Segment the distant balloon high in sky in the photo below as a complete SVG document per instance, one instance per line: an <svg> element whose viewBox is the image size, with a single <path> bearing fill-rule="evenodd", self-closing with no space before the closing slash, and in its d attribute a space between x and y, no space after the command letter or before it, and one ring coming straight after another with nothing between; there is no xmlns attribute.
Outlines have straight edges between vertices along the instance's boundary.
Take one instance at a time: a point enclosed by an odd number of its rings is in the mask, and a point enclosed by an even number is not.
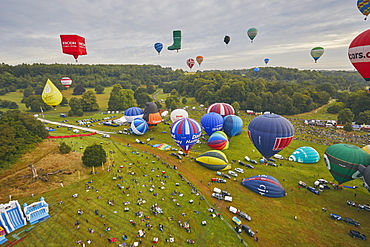
<svg viewBox="0 0 370 247"><path fill-rule="evenodd" d="M251 44L252 43L258 32L259 31L255 28L250 28L249 30L248 28L247 35L251 40Z"/></svg>
<svg viewBox="0 0 370 247"><path fill-rule="evenodd" d="M357 36L351 43L348 50L348 56L352 64L361 75L366 81L370 81L370 29L368 29Z"/></svg>
<svg viewBox="0 0 370 247"><path fill-rule="evenodd" d="M224 38L224 41L226 45L228 45L230 41L230 37L226 35Z"/></svg>
<svg viewBox="0 0 370 247"><path fill-rule="evenodd" d="M158 52L158 56L163 48L163 44L161 43L155 43L154 46L155 50Z"/></svg>
<svg viewBox="0 0 370 247"><path fill-rule="evenodd" d="M62 85L67 89L69 88L72 83L72 80L68 77L63 77L61 80Z"/></svg>
<svg viewBox="0 0 370 247"><path fill-rule="evenodd" d="M188 66L190 69L194 66L195 62L193 58L192 60L191 58L186 61L186 62Z"/></svg>
<svg viewBox="0 0 370 247"><path fill-rule="evenodd" d="M60 104L63 98L62 94L61 93L57 87L48 79L45 85L41 96L45 104L49 105L54 107Z"/></svg>
<svg viewBox="0 0 370 247"><path fill-rule="evenodd" d="M370 10L370 1L368 0L358 0L357 2L357 6L360 12L364 15L365 15L365 18L364 18L366 21L368 14L369 16Z"/></svg>
<svg viewBox="0 0 370 247"><path fill-rule="evenodd" d="M196 60L199 65L200 66L203 61L204 57L203 59L203 56L198 56L197 55Z"/></svg>
<svg viewBox="0 0 370 247"><path fill-rule="evenodd" d="M174 30L173 33L173 43L172 45L167 47L168 50L177 50L177 53L181 48L181 30Z"/></svg>
<svg viewBox="0 0 370 247"><path fill-rule="evenodd" d="M316 63L318 59L322 56L324 52L324 48L320 47L316 47L311 50L311 55L315 61L315 63Z"/></svg>
<svg viewBox="0 0 370 247"><path fill-rule="evenodd" d="M85 42L85 38L81 36L77 35L60 35L61 42L62 48L62 52L66 54L73 55L77 63L78 56L83 55L87 55L86 45Z"/></svg>
<svg viewBox="0 0 370 247"><path fill-rule="evenodd" d="M269 60L270 59L266 58L264 60L265 64L268 64Z"/></svg>

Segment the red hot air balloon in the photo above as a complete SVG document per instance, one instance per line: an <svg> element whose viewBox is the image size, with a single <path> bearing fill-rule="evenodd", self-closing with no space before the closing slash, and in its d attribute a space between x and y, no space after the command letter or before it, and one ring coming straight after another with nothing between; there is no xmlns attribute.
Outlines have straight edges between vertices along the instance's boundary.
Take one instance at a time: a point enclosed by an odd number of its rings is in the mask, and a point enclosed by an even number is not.
<svg viewBox="0 0 370 247"><path fill-rule="evenodd" d="M215 112L219 114L223 117L227 116L228 115L235 115L235 113L234 108L230 105L226 103L215 103L211 105L207 108L207 113L211 112Z"/></svg>
<svg viewBox="0 0 370 247"><path fill-rule="evenodd" d="M366 30L357 36L351 43L348 50L348 56L351 62L356 69L366 81L370 81L370 30Z"/></svg>
<svg viewBox="0 0 370 247"><path fill-rule="evenodd" d="M194 66L195 62L193 58L192 60L191 58L187 60L187 64L190 69Z"/></svg>
<svg viewBox="0 0 370 247"><path fill-rule="evenodd" d="M72 80L68 77L63 77L61 80L62 85L67 89L69 88L72 83Z"/></svg>
<svg viewBox="0 0 370 247"><path fill-rule="evenodd" d="M199 65L200 66L204 59L203 56L198 56L197 55L196 60Z"/></svg>
<svg viewBox="0 0 370 247"><path fill-rule="evenodd" d="M66 54L73 55L77 63L78 56L83 55L87 55L85 40L85 38L81 36L77 35L60 35L62 48L62 52Z"/></svg>

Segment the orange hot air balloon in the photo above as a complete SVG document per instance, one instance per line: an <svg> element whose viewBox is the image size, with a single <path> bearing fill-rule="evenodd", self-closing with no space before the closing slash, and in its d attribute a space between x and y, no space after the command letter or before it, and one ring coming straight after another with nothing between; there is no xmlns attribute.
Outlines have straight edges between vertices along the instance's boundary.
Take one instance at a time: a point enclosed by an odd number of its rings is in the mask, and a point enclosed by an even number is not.
<svg viewBox="0 0 370 247"><path fill-rule="evenodd" d="M71 55L73 55L77 63L78 56L83 55L87 55L85 40L85 38L81 36L77 35L60 35L62 48L63 53Z"/></svg>
<svg viewBox="0 0 370 247"><path fill-rule="evenodd" d="M200 66L203 61L204 57L203 59L203 56L198 56L197 55L196 60L199 65Z"/></svg>

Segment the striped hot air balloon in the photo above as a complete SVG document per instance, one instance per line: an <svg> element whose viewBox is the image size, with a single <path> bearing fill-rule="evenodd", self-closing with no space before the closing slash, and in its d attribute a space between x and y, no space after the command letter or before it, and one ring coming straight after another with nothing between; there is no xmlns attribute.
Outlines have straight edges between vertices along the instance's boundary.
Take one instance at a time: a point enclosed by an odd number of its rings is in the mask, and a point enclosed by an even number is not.
<svg viewBox="0 0 370 247"><path fill-rule="evenodd" d="M211 150L213 151L208 151L200 155L195 159L197 163L211 170L216 170L216 171L220 170L222 171L231 169L231 165L228 162L228 160L226 156L222 151L218 150Z"/></svg>
<svg viewBox="0 0 370 247"><path fill-rule="evenodd" d="M131 129L133 133L137 135L141 135L145 134L148 129L148 125L146 121L144 119L140 118L135 118L131 123Z"/></svg>
<svg viewBox="0 0 370 247"><path fill-rule="evenodd" d="M188 154L189 150L197 143L200 137L201 133L201 128L199 124L196 120L189 118L182 118L173 123L171 127L171 135L174 141L183 149L186 154Z"/></svg>

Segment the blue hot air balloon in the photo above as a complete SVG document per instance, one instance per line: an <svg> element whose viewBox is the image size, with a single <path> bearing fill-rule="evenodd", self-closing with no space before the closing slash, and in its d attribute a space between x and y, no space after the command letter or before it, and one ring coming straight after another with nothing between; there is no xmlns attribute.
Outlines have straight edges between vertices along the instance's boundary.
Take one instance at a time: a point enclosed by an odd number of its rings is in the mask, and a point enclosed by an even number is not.
<svg viewBox="0 0 370 247"><path fill-rule="evenodd" d="M299 148L298 148L289 156L289 160L291 161L295 161L301 163L316 163L320 160L320 156L318 152L313 148L308 146L303 146Z"/></svg>
<svg viewBox="0 0 370 247"><path fill-rule="evenodd" d="M292 140L294 136L294 128L292 124L285 118L279 115L273 114L264 114L253 118L248 127L248 131L249 137L254 145L257 149L265 158L269 158L275 154L282 150L289 145Z"/></svg>
<svg viewBox="0 0 370 247"><path fill-rule="evenodd" d="M227 149L229 146L229 141L227 136L224 132L220 131L217 131L213 133L208 140L208 146L212 148L212 149L221 150Z"/></svg>
<svg viewBox="0 0 370 247"><path fill-rule="evenodd" d="M187 155L192 146L196 144L199 139L201 135L201 127L198 122L193 119L189 118L182 118L173 123L171 127L171 135L173 139L184 151Z"/></svg>
<svg viewBox="0 0 370 247"><path fill-rule="evenodd" d="M163 48L163 44L161 43L155 43L154 46L155 50L158 52L158 56Z"/></svg>
<svg viewBox="0 0 370 247"><path fill-rule="evenodd" d="M200 121L202 128L210 137L214 132L222 130L223 126L224 119L223 118L221 115L215 112L209 112L202 116L201 120Z"/></svg>
<svg viewBox="0 0 370 247"><path fill-rule="evenodd" d="M135 118L131 123L131 129L133 133L137 135L141 135L145 134L149 127L148 126L147 122L142 118Z"/></svg>
<svg viewBox="0 0 370 247"><path fill-rule="evenodd" d="M242 120L239 116L233 115L228 115L224 117L223 131L226 133L229 138L233 137L233 136L241 134L243 125L243 121Z"/></svg>
<svg viewBox="0 0 370 247"><path fill-rule="evenodd" d="M128 123L130 123L136 118L142 118L144 113L145 112L141 109L137 107L131 107L127 109L124 113L126 119Z"/></svg>
<svg viewBox="0 0 370 247"><path fill-rule="evenodd" d="M264 60L265 64L268 64L269 60L270 59L266 58Z"/></svg>
<svg viewBox="0 0 370 247"><path fill-rule="evenodd" d="M259 72L260 70L257 66L255 69L254 67L254 72Z"/></svg>
<svg viewBox="0 0 370 247"><path fill-rule="evenodd" d="M286 195L286 191L285 190L278 180L271 176L267 175L257 175L252 177L243 179L241 183L241 184L254 192L267 197L277 198L278 197L282 197Z"/></svg>

